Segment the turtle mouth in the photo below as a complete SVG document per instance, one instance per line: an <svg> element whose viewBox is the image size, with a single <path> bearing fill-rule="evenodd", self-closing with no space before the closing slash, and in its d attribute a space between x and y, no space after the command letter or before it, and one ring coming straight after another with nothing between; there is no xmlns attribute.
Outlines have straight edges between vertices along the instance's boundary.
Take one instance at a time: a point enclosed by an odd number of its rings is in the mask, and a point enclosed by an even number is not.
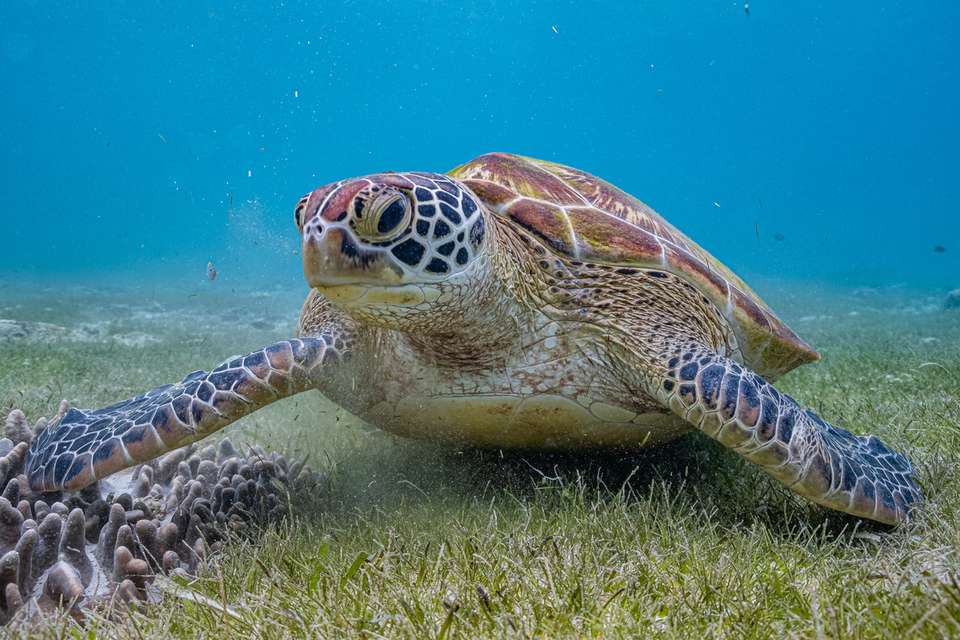
<svg viewBox="0 0 960 640"><path fill-rule="evenodd" d="M335 303L345 306L373 306L380 305L403 306L414 306L435 301L439 298L441 292L438 287L427 284L399 284L393 285L380 283L335 281L326 283L315 282L310 285L325 297Z"/></svg>

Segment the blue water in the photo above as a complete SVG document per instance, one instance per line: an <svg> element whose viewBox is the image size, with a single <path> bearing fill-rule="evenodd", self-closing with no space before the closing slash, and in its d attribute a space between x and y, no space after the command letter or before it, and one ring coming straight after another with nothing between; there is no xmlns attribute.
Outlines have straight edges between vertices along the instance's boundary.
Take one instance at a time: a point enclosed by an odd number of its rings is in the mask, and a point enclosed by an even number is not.
<svg viewBox="0 0 960 640"><path fill-rule="evenodd" d="M960 286L960 55L960 4L953 2L787 2L767 0L713 2L310 2L34 2L7 0L0 4L0 230L0 282L123 276L202 280L209 259L234 283L255 275L285 283L301 283L292 208L301 194L331 180L383 170L443 171L489 150L511 151L570 164L602 176L641 198L744 276L874 286L903 284L930 289Z"/></svg>

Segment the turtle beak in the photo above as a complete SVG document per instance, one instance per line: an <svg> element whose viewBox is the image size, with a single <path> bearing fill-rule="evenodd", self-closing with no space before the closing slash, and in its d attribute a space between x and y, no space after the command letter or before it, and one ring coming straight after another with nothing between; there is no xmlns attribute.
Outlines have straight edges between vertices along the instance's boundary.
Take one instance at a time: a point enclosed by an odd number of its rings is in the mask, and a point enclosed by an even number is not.
<svg viewBox="0 0 960 640"><path fill-rule="evenodd" d="M303 249L303 263L305 276L310 286L331 301L347 308L389 305L394 308L406 306L414 306L435 300L440 293L422 286L403 284L403 271L391 261L387 253L373 249L365 249L354 237L349 229L329 226L322 234L304 234Z"/></svg>
<svg viewBox="0 0 960 640"><path fill-rule="evenodd" d="M365 247L347 228L340 226L326 226L318 223L304 227L302 250L304 275L311 288L323 288L341 285L371 285L390 286L401 284L403 276L402 271L392 263L387 254L380 250Z"/></svg>
<svg viewBox="0 0 960 640"><path fill-rule="evenodd" d="M303 269L306 280L313 289L346 284L391 284L399 279L401 274L391 267L390 262L381 250L361 242L350 229L350 222L353 198L366 184L361 181L349 181L321 187L312 193L304 209L301 224Z"/></svg>

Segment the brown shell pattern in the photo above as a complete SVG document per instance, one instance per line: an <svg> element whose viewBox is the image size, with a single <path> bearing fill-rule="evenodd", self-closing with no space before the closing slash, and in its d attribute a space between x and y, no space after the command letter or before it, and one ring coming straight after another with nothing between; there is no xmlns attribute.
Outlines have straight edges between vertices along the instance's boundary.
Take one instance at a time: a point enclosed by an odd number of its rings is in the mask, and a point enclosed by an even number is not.
<svg viewBox="0 0 960 640"><path fill-rule="evenodd" d="M593 175L564 165L503 153L491 153L479 157L450 171L450 175L462 181L496 213L512 220L557 252L584 262L633 265L662 269L685 278L723 311L736 332L745 363L767 377L775 377L801 364L819 359L819 354L785 325L739 277L641 201Z"/></svg>

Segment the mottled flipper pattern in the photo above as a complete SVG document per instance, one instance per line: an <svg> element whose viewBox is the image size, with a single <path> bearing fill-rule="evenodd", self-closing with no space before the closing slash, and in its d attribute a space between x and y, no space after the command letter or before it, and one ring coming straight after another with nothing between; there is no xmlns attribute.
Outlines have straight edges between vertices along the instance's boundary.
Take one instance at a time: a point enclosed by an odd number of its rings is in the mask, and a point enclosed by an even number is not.
<svg viewBox="0 0 960 640"><path fill-rule="evenodd" d="M766 380L741 365L710 350L690 347L687 351L679 350L669 358L659 392L673 412L700 428L703 432L739 453L797 493L830 508L889 524L899 524L907 519L911 505L921 499L922 494L913 477L913 468L907 458L889 448L875 436L858 436L829 424L787 395L781 393Z"/></svg>
<svg viewBox="0 0 960 640"><path fill-rule="evenodd" d="M106 408L90 411L71 409L55 424L49 426L32 441L28 454L27 475L31 488L38 491L77 490L119 470L154 458L164 453L205 437L245 415L274 401L314 387L321 368L339 360L348 346L341 337L329 332L315 336L281 341L246 356L232 358L209 372L197 371L186 376L180 382L155 388L144 394Z"/></svg>

